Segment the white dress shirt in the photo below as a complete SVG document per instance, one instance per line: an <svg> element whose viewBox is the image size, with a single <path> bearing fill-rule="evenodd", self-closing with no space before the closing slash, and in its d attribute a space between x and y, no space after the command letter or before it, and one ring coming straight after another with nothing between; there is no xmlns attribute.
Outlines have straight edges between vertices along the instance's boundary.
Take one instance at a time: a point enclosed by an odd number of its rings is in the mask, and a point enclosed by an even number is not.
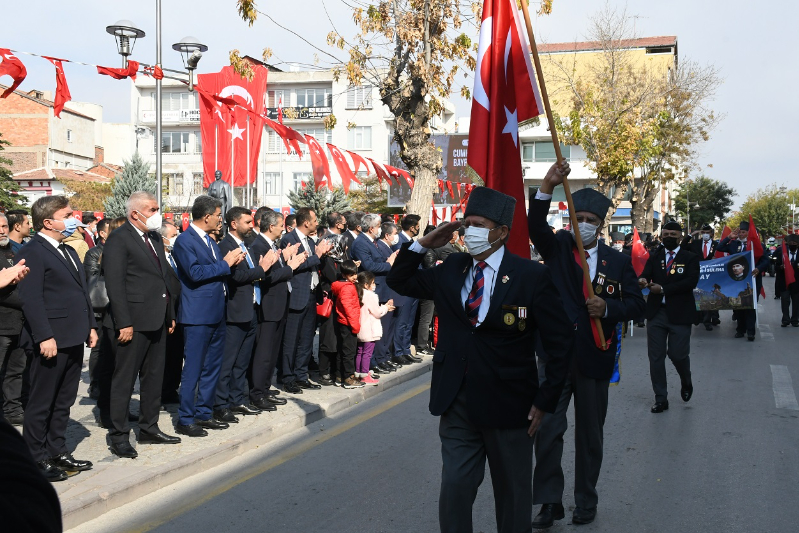
<svg viewBox="0 0 799 533"><path fill-rule="evenodd" d="M268 246L270 250L276 251L278 258L278 263L282 266L286 266L283 260L282 251L278 249L276 245L272 240L267 237L265 233L258 234L264 239ZM292 290L292 285L290 279L287 282L287 287L289 294Z"/></svg>
<svg viewBox="0 0 799 533"><path fill-rule="evenodd" d="M57 253L63 257L63 254L59 248L60 244L64 244L59 242L53 238L41 232L38 233L50 244L56 249ZM80 272L79 271L75 262L71 255L72 254L67 253L67 256L71 262L76 271ZM65 246L69 246L65 244Z"/></svg>
<svg viewBox="0 0 799 533"><path fill-rule="evenodd" d="M217 259L213 246L209 246L209 244L206 238L207 234L204 230L201 229L193 223L191 223L190 226L199 236L204 244L209 247L210 250L214 259Z"/></svg>
<svg viewBox="0 0 799 533"><path fill-rule="evenodd" d="M680 250L680 246L678 246L678 247L671 251L667 249L664 250L665 254L665 264L663 265L668 265L670 254L674 255L670 257L673 257L676 261L676 256ZM665 306L666 300L665 294L664 293L662 300L662 302ZM667 269L667 274L668 276L669 269ZM674 264L672 264L672 267L674 267ZM662 291L662 287L661 285L661 289Z"/></svg>
<svg viewBox="0 0 799 533"><path fill-rule="evenodd" d="M301 231L297 228L296 231L304 249L310 256L312 253L308 240L308 236ZM315 289L319 282L319 277L318 273L316 269L312 270L311 292Z"/></svg>
<svg viewBox="0 0 799 533"><path fill-rule="evenodd" d="M141 239L144 240L144 232L142 231L137 227L129 221L130 222L128 222L138 234ZM146 241L151 249L156 255L157 258L157 254L158 255L149 237L149 235Z"/></svg>

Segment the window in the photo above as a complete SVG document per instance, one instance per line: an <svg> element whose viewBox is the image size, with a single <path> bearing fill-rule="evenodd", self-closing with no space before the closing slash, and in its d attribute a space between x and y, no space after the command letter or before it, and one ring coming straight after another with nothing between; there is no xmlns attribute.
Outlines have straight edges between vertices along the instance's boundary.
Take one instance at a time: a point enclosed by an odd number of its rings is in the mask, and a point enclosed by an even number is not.
<svg viewBox="0 0 799 533"><path fill-rule="evenodd" d="M191 95L187 92L164 92L162 95L162 111L173 111L198 109L198 103L196 100L192 101Z"/></svg>
<svg viewBox="0 0 799 533"><path fill-rule="evenodd" d="M539 141L540 142L523 143L522 148L522 158L523 162L556 162L556 157L554 147L551 142ZM561 153L566 160L571 160L571 146L567 145L561 144Z"/></svg>
<svg viewBox="0 0 799 533"><path fill-rule="evenodd" d="M299 107L332 107L332 93L330 89L316 88L318 89L299 89L296 91L297 105Z"/></svg>
<svg viewBox="0 0 799 533"><path fill-rule="evenodd" d="M278 194L277 190L279 182L280 177L280 173L272 172L262 172L263 182L263 195L274 195Z"/></svg>
<svg viewBox="0 0 799 533"><path fill-rule="evenodd" d="M195 153L200 154L202 154L202 142L201 131L196 131L194 132L195 140Z"/></svg>
<svg viewBox="0 0 799 533"><path fill-rule="evenodd" d="M285 96L283 90L269 90L267 93L267 99L268 97L267 106L269 108L277 108L282 98L282 106L285 107L289 105Z"/></svg>
<svg viewBox="0 0 799 533"><path fill-rule="evenodd" d="M358 86L350 87L347 92L347 102L346 109L372 109L372 88L369 84L364 86Z"/></svg>
<svg viewBox="0 0 799 533"><path fill-rule="evenodd" d="M270 129L266 131L267 137L267 153L273 154L282 152L285 153L285 146L281 137L273 130Z"/></svg>
<svg viewBox="0 0 799 533"><path fill-rule="evenodd" d="M325 143L332 143L332 131L323 128L307 129L301 129L297 128L298 132L304 135L311 135L319 142L324 149L329 160L331 156ZM303 147L303 153L307 158L307 149Z"/></svg>
<svg viewBox="0 0 799 533"><path fill-rule="evenodd" d="M193 188L192 192L195 196L203 193L204 174L201 172L199 173L193 173Z"/></svg>
<svg viewBox="0 0 799 533"><path fill-rule="evenodd" d="M162 153L189 153L189 132L162 132ZM154 144L154 152L158 146ZM154 139L154 143L157 141Z"/></svg>
<svg viewBox="0 0 799 533"><path fill-rule="evenodd" d="M72 130L68 129L67 132L67 142L71 143L73 142L72 135Z"/></svg>
<svg viewBox="0 0 799 533"><path fill-rule="evenodd" d="M293 175L293 181L292 185L295 192L299 192L303 187L303 183L307 184L308 183L313 181L313 177L311 173L303 172L304 173L296 172Z"/></svg>
<svg viewBox="0 0 799 533"><path fill-rule="evenodd" d="M178 174L172 173L174 174L168 174L168 187L169 195L174 196L182 196L184 193L184 181L182 173Z"/></svg>
<svg viewBox="0 0 799 533"><path fill-rule="evenodd" d="M522 158L523 162L533 162L534 158L533 153L534 155L534 143L523 143L522 148Z"/></svg>
<svg viewBox="0 0 799 533"><path fill-rule="evenodd" d="M371 150L372 147L371 142L371 126L365 126L361 127L359 126L348 130L348 149L353 150L359 149L364 150Z"/></svg>

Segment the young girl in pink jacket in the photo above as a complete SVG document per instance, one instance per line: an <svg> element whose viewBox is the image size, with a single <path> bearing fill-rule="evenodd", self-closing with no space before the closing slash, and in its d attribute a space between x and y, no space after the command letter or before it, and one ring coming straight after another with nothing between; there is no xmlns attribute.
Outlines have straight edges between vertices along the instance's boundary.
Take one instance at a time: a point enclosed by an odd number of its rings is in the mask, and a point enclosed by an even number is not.
<svg viewBox="0 0 799 533"><path fill-rule="evenodd" d="M377 385L378 381L369 370L371 358L375 347L375 342L382 337L382 327L380 319L388 312L394 310L393 300L389 300L385 305L379 305L379 299L375 292L375 275L367 270L358 274L357 283L362 291L360 322L361 327L357 335L358 341L356 356L356 377L360 378L363 383Z"/></svg>

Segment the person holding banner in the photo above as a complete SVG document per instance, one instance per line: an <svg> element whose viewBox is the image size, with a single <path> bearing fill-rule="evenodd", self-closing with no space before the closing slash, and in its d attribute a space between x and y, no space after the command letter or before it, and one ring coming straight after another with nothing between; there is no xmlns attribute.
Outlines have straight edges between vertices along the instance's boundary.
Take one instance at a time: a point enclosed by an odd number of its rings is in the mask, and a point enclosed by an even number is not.
<svg viewBox="0 0 799 533"><path fill-rule="evenodd" d="M738 229L731 232L729 236L721 240L716 249L720 252L725 252L731 255L747 251L753 249L755 265L751 274L755 279L757 301L763 292L762 283L762 272L767 269L770 261L768 254L763 253L764 248L763 243L759 241L760 256L757 256L758 243L753 241L759 238L754 227L750 229L750 222L742 221ZM754 341L757 321L756 304L754 309L736 310L733 316L737 323L735 338L741 338L746 335L749 341Z"/></svg>
<svg viewBox="0 0 799 533"><path fill-rule="evenodd" d="M699 256L700 263L715 259L715 254L719 241L713 239L714 231L710 225L704 224L701 229L691 234L690 238L686 239L688 249ZM707 331L713 331L713 325L720 325L720 320L718 311L697 311Z"/></svg>
<svg viewBox="0 0 799 533"><path fill-rule="evenodd" d="M665 363L666 355L671 360L681 379L681 397L685 403L690 400L693 390L690 366L690 339L693 321L696 310L694 291L700 276L699 257L680 245L683 230L678 222L672 220L665 224L661 232L662 247L650 255L639 280L640 288L648 287L650 291L646 306L648 355L650 362L650 375L655 396L655 402L651 408L651 413L661 413L669 408Z"/></svg>
<svg viewBox="0 0 799 533"><path fill-rule="evenodd" d="M777 249L775 292L781 296L782 315L781 327L787 327L789 323L794 327L799 327L799 285L796 281L799 277L799 235L792 234L785 237L782 247Z"/></svg>
<svg viewBox="0 0 799 533"><path fill-rule="evenodd" d="M564 477L562 466L563 436L568 427L567 410L574 395L575 429L575 508L572 519L574 524L586 524L594 521L598 500L597 485L603 457L603 428L608 406L608 388L614 369L619 341L615 332L618 324L642 316L645 306L630 257L598 241L611 200L594 189L586 188L573 192L573 203L588 262L592 287L586 285L574 236L570 231L563 230L553 233L547 221L552 193L570 172L569 163L564 161L552 165L535 197L530 200L528 227L531 239L552 273L571 323L575 325L575 348L570 370L554 414L544 418L535 441L535 468L533 482L533 503L543 505L531 525L537 529L549 528L557 520L566 517L563 505ZM602 347L593 318L600 318L604 335L608 341ZM541 356L538 364L540 380L544 378L549 363ZM623 240L623 234L614 235L614 241Z"/></svg>

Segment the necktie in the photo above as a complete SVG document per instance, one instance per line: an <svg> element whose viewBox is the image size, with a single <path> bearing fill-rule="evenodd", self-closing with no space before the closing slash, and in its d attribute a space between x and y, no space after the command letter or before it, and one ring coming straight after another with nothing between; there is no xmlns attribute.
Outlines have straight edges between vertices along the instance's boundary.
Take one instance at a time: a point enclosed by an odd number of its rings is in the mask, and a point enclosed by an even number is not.
<svg viewBox="0 0 799 533"><path fill-rule="evenodd" d="M147 233L143 233L143 238L145 245L145 246L150 253L152 257L153 257L160 270L161 266L161 263L150 242Z"/></svg>
<svg viewBox="0 0 799 533"><path fill-rule="evenodd" d="M483 296L484 280L483 270L486 266L486 262L480 261L475 265L474 274L474 278L471 290L466 302L466 312L472 326L476 326L478 321L479 311Z"/></svg>
<svg viewBox="0 0 799 533"><path fill-rule="evenodd" d="M174 270L177 271L177 267L173 257L171 254L168 257L168 261Z"/></svg>
<svg viewBox="0 0 799 533"><path fill-rule="evenodd" d="M210 236L206 233L205 238L208 247L211 252L212 256L215 260L217 259L212 243Z"/></svg>
<svg viewBox="0 0 799 533"><path fill-rule="evenodd" d="M673 251L669 251L668 254L668 258L666 266L667 273L670 269L673 263L674 259L674 255L675 255Z"/></svg>
<svg viewBox="0 0 799 533"><path fill-rule="evenodd" d="M67 263L73 272L77 272L77 269L73 261L69 255L65 245L63 244L59 244L58 248L64 257Z"/></svg>
<svg viewBox="0 0 799 533"><path fill-rule="evenodd" d="M704 249L703 256L706 258L708 256L708 252L709 244L706 242L704 245Z"/></svg>
<svg viewBox="0 0 799 533"><path fill-rule="evenodd" d="M278 256L278 260L283 267L283 262L282 253L273 242L272 247L274 251ZM287 281L287 289L290 294L292 291L292 286L291 281Z"/></svg>
<svg viewBox="0 0 799 533"><path fill-rule="evenodd" d="M241 249L244 252L247 263L250 269L254 268L254 264L252 260L244 243L243 242L239 244ZM254 291L256 304L261 304L261 295L260 282L256 282L254 285Z"/></svg>
<svg viewBox="0 0 799 533"><path fill-rule="evenodd" d="M311 287L310 287L313 292L319 282L318 272L314 269L311 273L312 274ZM307 251L310 256L313 252L311 250L307 236L305 236L303 240L303 244L305 251ZM375 244L377 247L376 241Z"/></svg>

